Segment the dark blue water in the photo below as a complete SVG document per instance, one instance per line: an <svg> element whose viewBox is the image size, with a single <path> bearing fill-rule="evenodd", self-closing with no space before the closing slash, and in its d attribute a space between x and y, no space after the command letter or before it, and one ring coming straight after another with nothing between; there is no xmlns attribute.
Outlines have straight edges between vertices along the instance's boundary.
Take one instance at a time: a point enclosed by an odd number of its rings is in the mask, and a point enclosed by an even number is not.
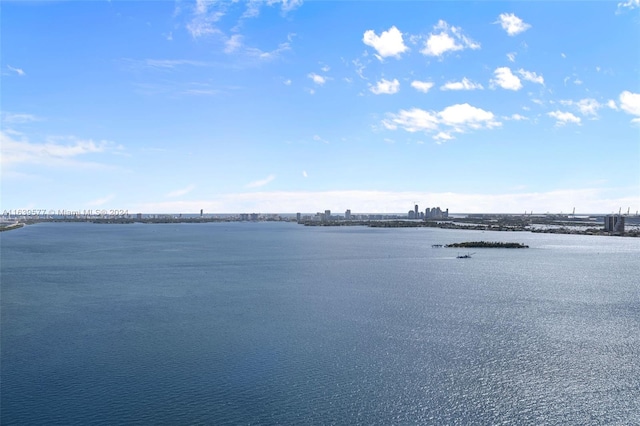
<svg viewBox="0 0 640 426"><path fill-rule="evenodd" d="M276 223L145 225L39 224L1 234L1 421L2 425L143 424L576 424L640 424L640 239L520 233L498 233L425 229L313 228ZM430 245L474 240L513 241L531 245L527 250L477 249L472 259L456 259L457 249L434 248Z"/></svg>

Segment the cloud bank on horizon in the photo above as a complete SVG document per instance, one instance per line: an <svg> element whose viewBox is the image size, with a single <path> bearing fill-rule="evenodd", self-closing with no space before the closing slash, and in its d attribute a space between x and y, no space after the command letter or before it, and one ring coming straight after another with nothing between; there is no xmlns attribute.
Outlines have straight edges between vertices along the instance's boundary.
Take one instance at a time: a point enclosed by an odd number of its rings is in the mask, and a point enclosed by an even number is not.
<svg viewBox="0 0 640 426"><path fill-rule="evenodd" d="M3 59L0 121L2 209L89 209L96 205L135 212L310 212L327 209L367 212L402 212L415 201L460 212L584 211L640 210L640 59L639 1L571 3L491 3L469 4L417 2L303 2L299 0L230 2L196 1L164 2L47 2L27 5L16 2L3 4Z"/></svg>

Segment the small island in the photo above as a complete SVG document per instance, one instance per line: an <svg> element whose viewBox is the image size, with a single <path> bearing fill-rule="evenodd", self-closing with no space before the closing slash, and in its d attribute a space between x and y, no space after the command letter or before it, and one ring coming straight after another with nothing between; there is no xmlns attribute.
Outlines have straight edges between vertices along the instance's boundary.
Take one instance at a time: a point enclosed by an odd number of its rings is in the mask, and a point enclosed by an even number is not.
<svg viewBox="0 0 640 426"><path fill-rule="evenodd" d="M478 241L474 242L465 242L448 244L444 247L455 248L529 248L529 246L520 243L506 242L495 242Z"/></svg>

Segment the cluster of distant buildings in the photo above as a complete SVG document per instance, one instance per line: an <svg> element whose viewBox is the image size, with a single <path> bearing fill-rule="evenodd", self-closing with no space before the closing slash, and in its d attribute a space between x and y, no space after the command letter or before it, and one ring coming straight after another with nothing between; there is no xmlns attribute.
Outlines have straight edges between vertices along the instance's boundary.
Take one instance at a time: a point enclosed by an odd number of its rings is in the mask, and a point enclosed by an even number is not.
<svg viewBox="0 0 640 426"><path fill-rule="evenodd" d="M414 209L408 211L407 219L418 219L422 220L431 219L445 219L449 217L449 212L448 207L444 212L440 207L428 208L423 212L419 210L418 204L415 204Z"/></svg>
<svg viewBox="0 0 640 426"><path fill-rule="evenodd" d="M412 211L411 209L407 215L395 214L354 214L348 208L343 215L339 214L332 214L331 210L326 210L323 212L318 212L314 215L298 213L296 215L297 222L320 222L351 221L393 220L408 220L445 219L449 217L449 209L443 210L440 207L428 208L424 211L420 211L417 203Z"/></svg>

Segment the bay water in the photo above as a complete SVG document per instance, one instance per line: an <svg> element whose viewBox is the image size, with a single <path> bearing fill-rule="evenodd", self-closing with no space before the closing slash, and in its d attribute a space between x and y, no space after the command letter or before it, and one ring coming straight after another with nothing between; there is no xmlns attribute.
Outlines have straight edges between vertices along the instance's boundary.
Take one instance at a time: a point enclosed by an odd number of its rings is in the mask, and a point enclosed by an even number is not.
<svg viewBox="0 0 640 426"><path fill-rule="evenodd" d="M613 237L454 230L427 228L306 227L289 223L138 224L43 223L0 234L1 293L0 422L4 425L177 424L435 424L439 425L534 424L640 424L640 239ZM470 260L455 257L468 251L431 245L480 240L518 242L531 246L527 249L476 249Z"/></svg>

